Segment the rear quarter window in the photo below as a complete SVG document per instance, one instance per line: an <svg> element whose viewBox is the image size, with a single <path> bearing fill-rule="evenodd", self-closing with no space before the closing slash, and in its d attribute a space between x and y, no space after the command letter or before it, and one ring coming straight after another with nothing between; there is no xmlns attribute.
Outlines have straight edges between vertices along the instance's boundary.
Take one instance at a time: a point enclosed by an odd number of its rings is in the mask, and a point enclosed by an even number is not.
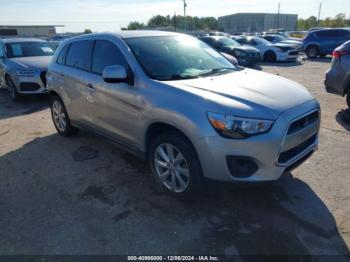
<svg viewBox="0 0 350 262"><path fill-rule="evenodd" d="M337 31L339 30L324 30L326 31L321 31L316 33L317 37L324 38L329 38L336 37L338 36L338 32Z"/></svg>
<svg viewBox="0 0 350 262"><path fill-rule="evenodd" d="M65 65L65 63L67 52L69 48L69 45L66 45L61 51L57 59L57 63L61 65Z"/></svg>

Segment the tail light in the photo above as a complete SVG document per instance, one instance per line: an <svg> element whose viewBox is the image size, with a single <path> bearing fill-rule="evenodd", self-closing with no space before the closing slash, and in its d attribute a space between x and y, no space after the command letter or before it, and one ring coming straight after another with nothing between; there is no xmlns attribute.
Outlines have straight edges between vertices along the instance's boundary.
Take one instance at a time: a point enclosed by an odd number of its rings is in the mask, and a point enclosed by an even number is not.
<svg viewBox="0 0 350 262"><path fill-rule="evenodd" d="M342 56L350 54L348 53L350 52L343 50L339 51L334 51L333 53L333 57L337 59L340 59Z"/></svg>

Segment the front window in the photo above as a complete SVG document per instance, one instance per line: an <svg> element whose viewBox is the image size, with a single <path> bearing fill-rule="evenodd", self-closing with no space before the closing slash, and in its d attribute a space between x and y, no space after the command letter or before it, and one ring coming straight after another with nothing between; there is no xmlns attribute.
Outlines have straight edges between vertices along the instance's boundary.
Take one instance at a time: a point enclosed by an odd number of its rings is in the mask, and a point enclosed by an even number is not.
<svg viewBox="0 0 350 262"><path fill-rule="evenodd" d="M6 54L8 58L28 57L43 56L51 56L53 55L55 50L53 46L47 42L16 42L12 43L7 43L6 46Z"/></svg>
<svg viewBox="0 0 350 262"><path fill-rule="evenodd" d="M127 44L147 75L152 79L163 80L174 80L195 78L208 76L210 75L227 73L238 69L234 66L220 54L204 43L194 38L186 36L166 36L164 37L152 37L134 38L126 39Z"/></svg>

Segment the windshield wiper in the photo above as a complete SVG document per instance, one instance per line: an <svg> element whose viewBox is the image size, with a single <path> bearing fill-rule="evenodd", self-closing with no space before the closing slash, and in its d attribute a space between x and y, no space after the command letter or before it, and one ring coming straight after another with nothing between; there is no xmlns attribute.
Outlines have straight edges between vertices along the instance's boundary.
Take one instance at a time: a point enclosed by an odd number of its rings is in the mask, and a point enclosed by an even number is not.
<svg viewBox="0 0 350 262"><path fill-rule="evenodd" d="M153 76L153 78L154 78L161 81L174 80L179 80L192 79L199 78L199 75L192 76L188 75L183 76L179 74L173 74L170 76Z"/></svg>
<svg viewBox="0 0 350 262"><path fill-rule="evenodd" d="M236 68L226 67L218 67L204 73L200 74L200 76L206 76L215 75L228 71L237 71L237 69Z"/></svg>

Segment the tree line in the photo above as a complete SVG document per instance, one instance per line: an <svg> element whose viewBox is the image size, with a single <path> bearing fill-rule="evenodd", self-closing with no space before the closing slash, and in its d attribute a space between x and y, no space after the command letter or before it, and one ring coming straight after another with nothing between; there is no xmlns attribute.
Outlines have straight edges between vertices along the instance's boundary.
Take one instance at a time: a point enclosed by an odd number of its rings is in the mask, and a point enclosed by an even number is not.
<svg viewBox="0 0 350 262"><path fill-rule="evenodd" d="M184 31L191 31L214 30L219 30L218 25L218 20L214 17L181 16L177 15L169 16L171 15L164 16L160 15L156 15L149 19L147 23L142 23L135 21L130 22L126 28L122 28L122 30L134 30L145 29L166 28L170 28L175 30ZM297 30L307 30L314 27L328 27L332 28L339 27L350 27L350 19L347 19L345 13L338 13L334 18L330 17L318 21L316 17L312 16L306 19L300 18L297 23Z"/></svg>

